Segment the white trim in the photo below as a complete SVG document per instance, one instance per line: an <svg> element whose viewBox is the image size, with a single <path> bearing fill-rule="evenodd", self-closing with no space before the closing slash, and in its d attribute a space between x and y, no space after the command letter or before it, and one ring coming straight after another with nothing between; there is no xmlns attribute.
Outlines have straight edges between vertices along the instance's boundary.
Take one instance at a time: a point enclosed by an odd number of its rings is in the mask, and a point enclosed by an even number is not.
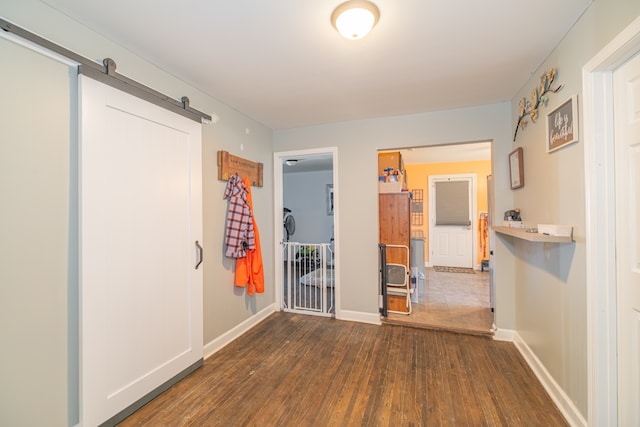
<svg viewBox="0 0 640 427"><path fill-rule="evenodd" d="M560 411L571 426L587 426L587 423L580 413L578 409L560 386L556 382L546 369L543 363L539 360L535 354L518 334L517 332L514 332L514 344Z"/></svg>
<svg viewBox="0 0 640 427"><path fill-rule="evenodd" d="M283 261L281 243L284 239L282 223L283 207L283 162L288 158L294 157L299 159L305 156L331 155L333 164L332 169L333 176L334 212L333 218L334 224L333 236L334 240L334 276L335 314L336 318L340 318L341 312L340 260L341 256L339 232L339 201L338 162L338 147L324 147L314 149L274 152L274 161L273 165L274 175L274 243L275 265L275 305L279 310L282 306Z"/></svg>
<svg viewBox="0 0 640 427"><path fill-rule="evenodd" d="M616 293L615 254L614 153L613 94L612 73L619 65L640 52L640 18L637 18L587 63L582 69L583 85L583 114L586 217L587 313L588 405L588 418L590 425L607 426L617 426Z"/></svg>
<svg viewBox="0 0 640 427"><path fill-rule="evenodd" d="M270 315L275 312L278 311L275 304L271 304L265 308L218 337L208 343L204 347L204 359L208 358L214 354L264 320Z"/></svg>
<svg viewBox="0 0 640 427"><path fill-rule="evenodd" d="M514 342L517 334L514 330L500 329L496 329L493 336L493 340L498 341Z"/></svg>
<svg viewBox="0 0 640 427"><path fill-rule="evenodd" d="M377 325L381 325L380 315L377 313L369 313L361 312L346 310L342 310L340 317L336 316L337 320L348 321L352 321L361 323L365 323Z"/></svg>

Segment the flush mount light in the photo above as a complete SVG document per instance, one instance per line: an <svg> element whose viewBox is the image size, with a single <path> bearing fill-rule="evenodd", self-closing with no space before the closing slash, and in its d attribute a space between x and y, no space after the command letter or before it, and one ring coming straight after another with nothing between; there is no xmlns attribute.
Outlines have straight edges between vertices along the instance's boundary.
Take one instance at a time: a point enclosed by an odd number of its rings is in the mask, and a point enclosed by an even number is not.
<svg viewBox="0 0 640 427"><path fill-rule="evenodd" d="M286 160L285 163L288 166L294 166L299 161L296 159L288 159L290 160Z"/></svg>
<svg viewBox="0 0 640 427"><path fill-rule="evenodd" d="M360 39L367 35L379 19L379 10L376 5L369 1L365 0L350 0L339 5L333 12L331 18L332 24L341 35L348 39L355 40Z"/></svg>

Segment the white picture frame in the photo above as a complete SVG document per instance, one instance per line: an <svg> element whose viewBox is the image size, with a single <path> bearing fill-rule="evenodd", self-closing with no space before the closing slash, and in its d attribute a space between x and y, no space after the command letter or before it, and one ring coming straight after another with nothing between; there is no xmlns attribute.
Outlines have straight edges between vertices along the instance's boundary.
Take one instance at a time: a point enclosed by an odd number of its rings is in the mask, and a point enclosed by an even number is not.
<svg viewBox="0 0 640 427"><path fill-rule="evenodd" d="M519 147L512 151L509 155L509 163L510 183L510 187L512 190L524 187L524 172L523 151L523 147Z"/></svg>

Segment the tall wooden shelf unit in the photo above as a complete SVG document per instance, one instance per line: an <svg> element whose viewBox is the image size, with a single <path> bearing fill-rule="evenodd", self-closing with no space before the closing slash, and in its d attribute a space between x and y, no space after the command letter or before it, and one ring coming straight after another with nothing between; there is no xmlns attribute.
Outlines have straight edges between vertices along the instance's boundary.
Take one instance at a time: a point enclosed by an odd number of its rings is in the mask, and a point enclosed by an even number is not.
<svg viewBox="0 0 640 427"><path fill-rule="evenodd" d="M402 245L407 246L411 252L411 234L410 230L411 218L411 200L408 192L402 192L400 193L387 193L379 194L379 221L380 227L379 242L388 245ZM410 271L411 266L407 265L406 252L397 248L391 248L387 247L387 263L405 264ZM387 301L389 309L396 311L404 311L406 310L404 297L400 297L395 295L388 295ZM408 259L411 260L411 253Z"/></svg>

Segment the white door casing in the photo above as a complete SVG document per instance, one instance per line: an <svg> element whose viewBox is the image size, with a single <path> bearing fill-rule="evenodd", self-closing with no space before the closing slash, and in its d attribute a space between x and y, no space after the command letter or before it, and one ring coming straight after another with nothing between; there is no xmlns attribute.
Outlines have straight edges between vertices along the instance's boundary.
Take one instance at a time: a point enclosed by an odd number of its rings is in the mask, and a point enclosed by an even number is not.
<svg viewBox="0 0 640 427"><path fill-rule="evenodd" d="M333 196L334 204L333 227L334 249L334 268L335 316L338 320L343 318L341 310L340 249L339 214L338 151L336 147L324 147L311 149L274 152L273 162L274 174L274 225L275 237L274 241L275 267L275 306L283 309L283 280L284 276L283 267L285 258L282 249L282 242L285 241L284 229L282 225L283 217L284 197L283 190L284 186L283 169L283 164L287 159L294 158L299 159L312 158L319 155L331 155L333 167Z"/></svg>
<svg viewBox="0 0 640 427"><path fill-rule="evenodd" d="M618 425L640 425L640 223L640 197L638 193L640 186L640 53L613 73L614 93L615 143L616 252L618 357Z"/></svg>
<svg viewBox="0 0 640 427"><path fill-rule="evenodd" d="M618 426L617 369L617 332L616 219L611 210L615 206L614 165L614 105L613 73L619 66L640 53L640 16L625 28L586 63L582 70L583 82L583 115L586 212L587 317L588 387L588 425ZM577 414L570 424L587 424Z"/></svg>
<svg viewBox="0 0 640 427"><path fill-rule="evenodd" d="M475 217L476 207L476 174L456 174L454 175L435 175L429 177L429 264L433 266L443 266L473 268L477 243L477 238L474 232L477 227L477 221ZM468 225L437 225L435 216L436 208L436 183L458 181L468 183Z"/></svg>
<svg viewBox="0 0 640 427"><path fill-rule="evenodd" d="M195 241L202 243L201 184L201 124L173 113L86 77L80 76L80 375L80 413L82 426L97 425L110 418L202 358L203 350L202 287L202 269L195 269L198 257Z"/></svg>

